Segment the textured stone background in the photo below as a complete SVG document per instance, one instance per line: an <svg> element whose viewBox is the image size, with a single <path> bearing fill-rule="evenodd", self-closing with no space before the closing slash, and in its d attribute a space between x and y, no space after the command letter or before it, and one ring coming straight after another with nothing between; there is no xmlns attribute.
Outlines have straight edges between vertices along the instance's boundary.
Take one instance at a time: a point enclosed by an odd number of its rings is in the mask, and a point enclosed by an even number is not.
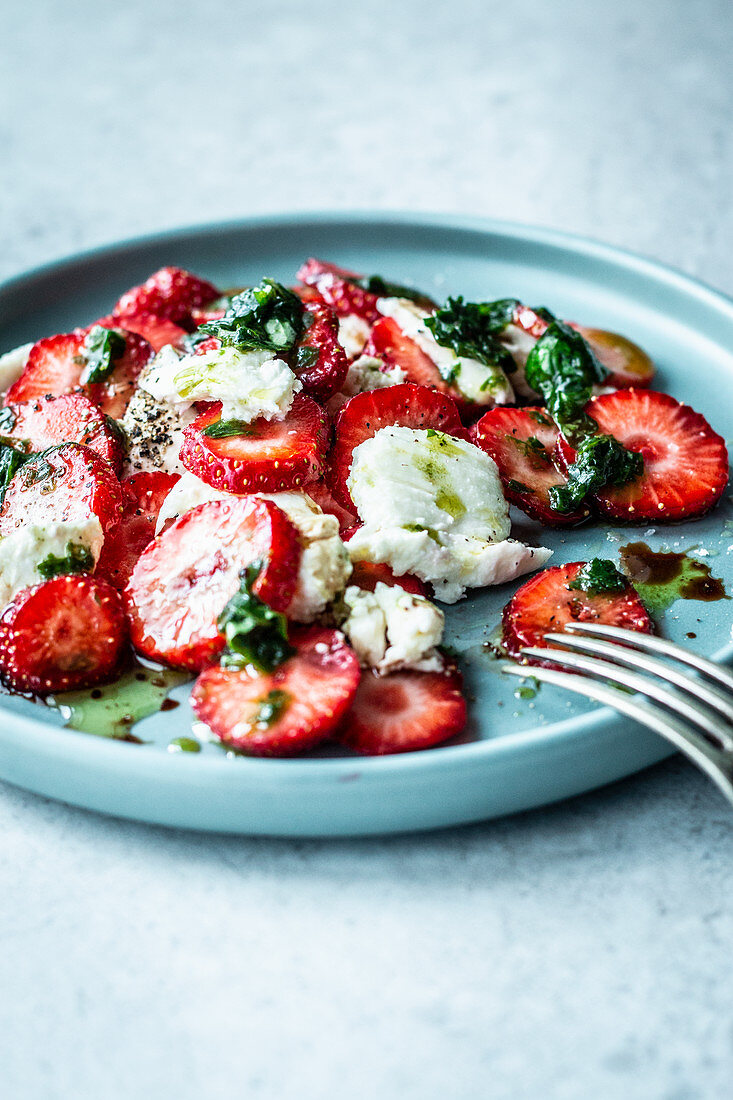
<svg viewBox="0 0 733 1100"><path fill-rule="evenodd" d="M616 786L546 811L440 834L383 840L298 843L194 836L97 818L0 786L0 1093L14 1098L278 1098L584 1100L714 1100L729 1096L733 1068L731 818L717 794L689 767L675 760ZM732 169L733 9L727 0L454 1L237 3L213 6L179 0L61 3L32 1L3 7L0 58L0 276L96 244L168 226L288 209L379 207L472 212L584 232L670 262L727 291L733 290L730 202Z"/></svg>

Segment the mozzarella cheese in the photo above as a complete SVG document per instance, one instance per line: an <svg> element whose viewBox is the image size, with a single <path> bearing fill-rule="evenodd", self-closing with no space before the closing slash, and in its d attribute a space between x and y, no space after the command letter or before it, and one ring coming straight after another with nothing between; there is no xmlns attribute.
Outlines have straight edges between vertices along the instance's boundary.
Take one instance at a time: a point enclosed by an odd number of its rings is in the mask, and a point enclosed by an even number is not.
<svg viewBox="0 0 733 1100"><path fill-rule="evenodd" d="M371 329L369 323L355 314L350 314L339 319L338 339L350 359L361 354L369 337Z"/></svg>
<svg viewBox="0 0 733 1100"><path fill-rule="evenodd" d="M512 384L515 391L523 397L536 398L538 394L526 383L525 368L529 354L537 342L537 338L515 324L508 324L501 334L500 340L512 357L518 369L512 375Z"/></svg>
<svg viewBox="0 0 733 1100"><path fill-rule="evenodd" d="M481 587L510 580L543 564L552 553L544 548L531 548L509 538L511 525L496 465L488 455L471 444L432 430L425 431L396 426L384 428L355 448L347 485L363 525L349 540L348 547L352 561L363 560L388 563L397 575L410 572L432 583L437 597L450 604L460 599L468 587Z"/></svg>
<svg viewBox="0 0 733 1100"><path fill-rule="evenodd" d="M0 394L4 394L22 374L33 346L32 342L12 349L0 356Z"/></svg>
<svg viewBox="0 0 733 1100"><path fill-rule="evenodd" d="M287 364L268 351L258 350L242 351L232 347L219 348L200 355L179 356L175 349L169 346L163 348L142 374L138 384L160 402L187 407L200 400L222 401L221 419L238 419L249 423L261 416L267 419L281 419L291 407L294 395L302 389L302 384Z"/></svg>
<svg viewBox="0 0 733 1100"><path fill-rule="evenodd" d="M182 444L184 428L195 418L196 411L155 399L148 390L138 386L120 423L128 440L127 473L161 470L170 473L184 473L184 468L179 457Z"/></svg>
<svg viewBox="0 0 733 1100"><path fill-rule="evenodd" d="M424 597L408 593L400 587L378 582L373 593L354 586L347 586L343 599L349 614L340 625L364 666L372 668L381 674L404 668L426 671L442 671L445 662L436 648L442 640L444 625L444 614L437 607Z"/></svg>
<svg viewBox="0 0 733 1100"><path fill-rule="evenodd" d="M100 521L96 515L90 515L87 519L80 521L62 521L45 524L26 524L19 527L10 534L0 539L0 606L4 606L22 589L41 583L42 579L37 567L50 555L65 557L69 544L87 547L96 562L101 552L104 537Z"/></svg>
<svg viewBox="0 0 733 1100"><path fill-rule="evenodd" d="M435 364L443 378L450 379L455 387L468 399L476 404L490 406L513 403L514 399L512 386L501 368L497 366L488 366L471 358L459 356L451 349L439 345L425 324L425 320L431 313L408 299L392 298L378 299L377 308L381 313L394 319L404 334L414 341Z"/></svg>

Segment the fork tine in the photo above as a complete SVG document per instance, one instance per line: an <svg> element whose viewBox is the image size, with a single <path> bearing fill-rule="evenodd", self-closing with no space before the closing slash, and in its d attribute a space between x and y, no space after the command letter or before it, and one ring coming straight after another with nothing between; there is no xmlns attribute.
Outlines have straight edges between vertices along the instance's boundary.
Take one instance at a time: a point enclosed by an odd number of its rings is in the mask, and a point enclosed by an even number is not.
<svg viewBox="0 0 733 1100"><path fill-rule="evenodd" d="M631 650L615 642L604 641L598 638L575 634L569 635L565 633L550 633L545 635L545 641L557 643L570 649L607 657L611 661L633 669L641 669L661 678L686 691L725 717L729 723L733 723L733 698L716 686L711 686L698 677L692 677L658 659L637 650Z"/></svg>
<svg viewBox="0 0 733 1100"><path fill-rule="evenodd" d="M502 671L512 675L525 678L531 676L542 682L553 684L609 706L662 736L682 752L714 781L729 802L733 805L733 769L724 752L711 745L704 737L654 704L627 695L615 688L599 683L584 676L547 668L530 666L515 663L502 665ZM551 654L556 657L558 652L554 649Z"/></svg>
<svg viewBox="0 0 733 1100"><path fill-rule="evenodd" d="M581 623L571 622L564 629L572 633L592 635L617 640L632 648L648 652L654 652L674 658L696 669L722 685L727 690L733 693L733 674L727 669L673 643L653 635L598 623Z"/></svg>
<svg viewBox="0 0 733 1100"><path fill-rule="evenodd" d="M693 706L687 698L668 689L649 678L604 661L582 654L547 648L531 647L522 650L522 656L557 662L579 669L590 675L636 692L664 705L687 722L698 727L721 748L733 749L733 734L720 730L721 722L719 716L704 705L696 702Z"/></svg>

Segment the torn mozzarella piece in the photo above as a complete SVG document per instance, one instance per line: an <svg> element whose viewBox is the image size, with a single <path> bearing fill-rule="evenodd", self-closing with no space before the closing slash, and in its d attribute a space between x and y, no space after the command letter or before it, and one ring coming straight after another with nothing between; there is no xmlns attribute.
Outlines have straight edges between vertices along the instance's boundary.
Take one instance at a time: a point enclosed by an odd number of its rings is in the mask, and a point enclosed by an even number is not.
<svg viewBox="0 0 733 1100"><path fill-rule="evenodd" d="M4 394L17 380L23 372L34 344L32 342L12 349L0 356L0 394Z"/></svg>
<svg viewBox="0 0 733 1100"><path fill-rule="evenodd" d="M436 648L442 640L444 625L444 614L425 597L408 593L400 587L377 582L374 592L366 591L356 586L347 586L343 599L348 613L341 626L363 665L383 674L400 669L409 669L425 671L442 671L445 662Z"/></svg>
<svg viewBox="0 0 733 1100"><path fill-rule="evenodd" d="M182 474L184 469L179 457L183 441L184 428L195 418L195 410L186 408L155 399L146 389L138 387L133 395L121 423L128 442L127 473L161 471Z"/></svg>
<svg viewBox="0 0 733 1100"><path fill-rule="evenodd" d="M524 397L535 398L539 396L529 385L526 380L525 370L528 357L531 351L537 342L537 337L533 336L517 325L509 323L498 338L512 357L517 368L511 377L513 387L516 393Z"/></svg>
<svg viewBox="0 0 733 1100"><path fill-rule="evenodd" d="M327 409L333 416L348 399L360 393L389 387L405 382L407 378L405 371L398 366L386 367L382 360L371 356L362 355L350 364L346 378L339 392L329 399Z"/></svg>
<svg viewBox="0 0 733 1100"><path fill-rule="evenodd" d="M479 405L490 407L512 403L514 396L512 385L500 367L486 365L468 357L459 356L451 349L439 345L425 324L425 320L431 313L408 299L392 298L380 298L377 303L378 310L385 316L393 318L405 335L414 341L435 364L441 376L459 390L465 398Z"/></svg>
<svg viewBox="0 0 733 1100"><path fill-rule="evenodd" d="M396 426L383 429L355 448L348 487L363 524L349 540L348 549L353 561L363 560L387 563L397 575L410 572L432 583L437 597L448 603L457 602L469 587L481 587L510 580L544 564L551 552L543 548L531 548L509 538L511 527L508 507L495 463L487 454L471 444L433 430L419 430Z"/></svg>
<svg viewBox="0 0 733 1100"><path fill-rule="evenodd" d="M368 339L372 328L366 320L354 314L349 315L339 318L338 339L349 358L353 358L361 354Z"/></svg>
<svg viewBox="0 0 733 1100"><path fill-rule="evenodd" d="M58 558L66 557L70 545L87 548L96 564L100 555L104 539L101 523L96 515L90 514L86 519L78 521L58 521L40 525L31 523L20 526L7 536L0 538L0 606L4 606L22 589L41 583L43 579L37 567L51 555Z"/></svg>

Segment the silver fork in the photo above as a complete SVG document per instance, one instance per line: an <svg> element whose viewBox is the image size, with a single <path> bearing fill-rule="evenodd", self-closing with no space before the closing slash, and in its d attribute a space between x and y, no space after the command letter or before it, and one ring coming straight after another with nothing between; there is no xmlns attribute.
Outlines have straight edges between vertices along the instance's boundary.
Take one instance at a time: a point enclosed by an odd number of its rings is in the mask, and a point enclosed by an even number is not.
<svg viewBox="0 0 733 1100"><path fill-rule="evenodd" d="M547 633L544 639L564 649L531 647L522 650L522 656L543 659L580 671L584 675L515 662L502 665L502 671L521 677L530 677L559 686L610 706L666 738L714 781L733 805L733 673L664 639L616 627L587 623L569 623L563 633ZM698 675L692 676L660 658L671 659L694 670Z"/></svg>

